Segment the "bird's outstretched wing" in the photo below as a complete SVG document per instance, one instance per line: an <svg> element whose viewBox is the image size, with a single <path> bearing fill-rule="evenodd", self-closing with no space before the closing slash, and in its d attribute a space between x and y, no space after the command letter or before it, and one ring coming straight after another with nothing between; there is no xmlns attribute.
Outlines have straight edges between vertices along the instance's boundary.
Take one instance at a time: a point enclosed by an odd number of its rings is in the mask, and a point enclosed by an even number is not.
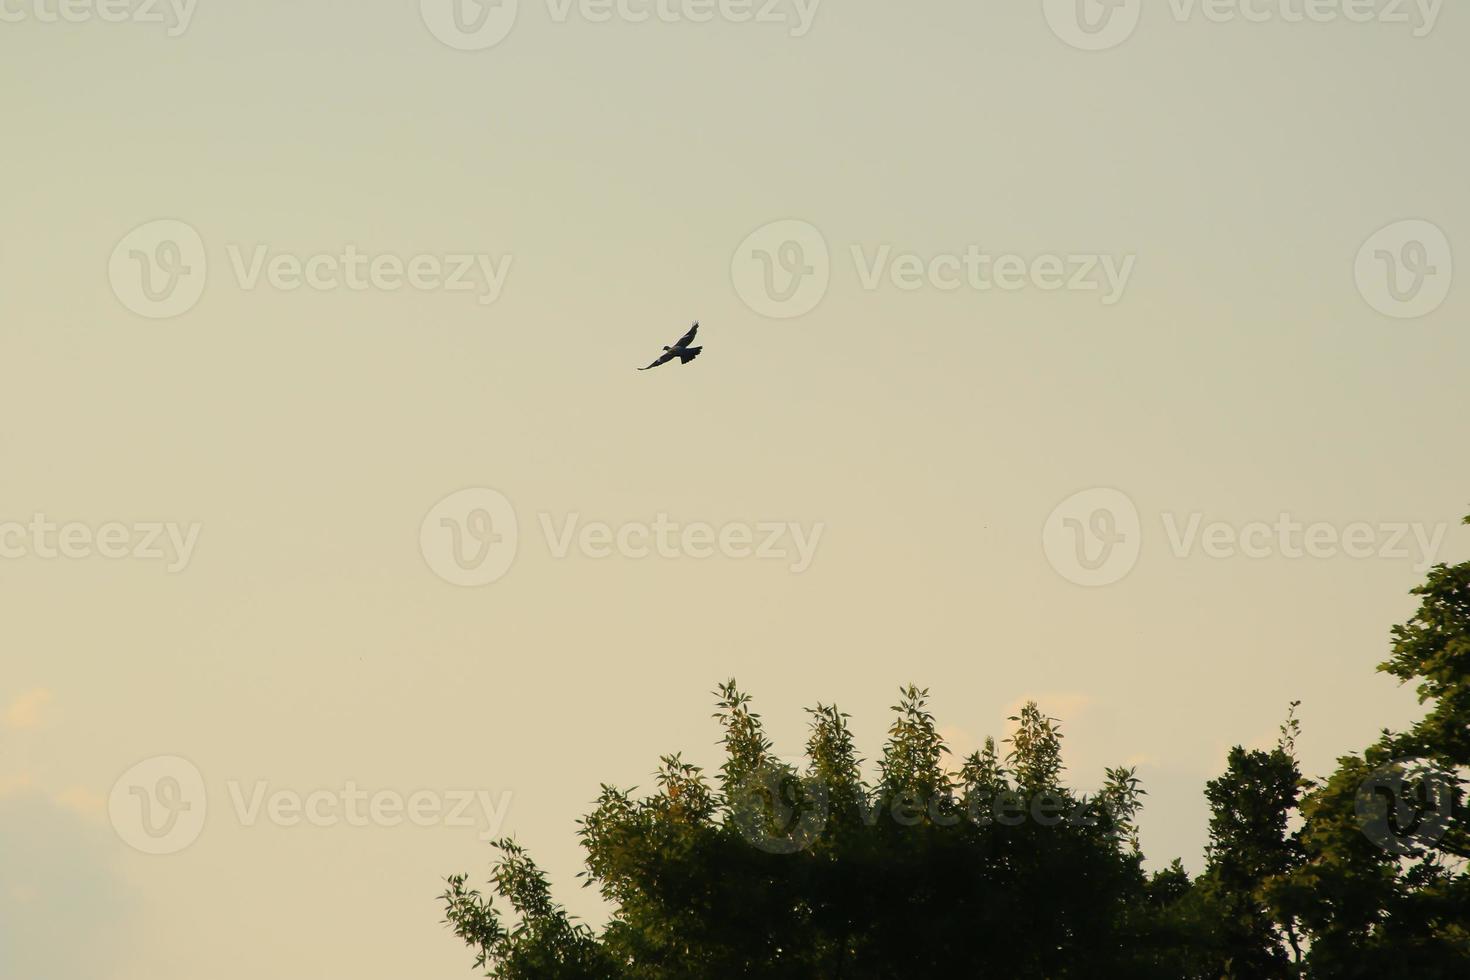
<svg viewBox="0 0 1470 980"><path fill-rule="evenodd" d="M668 351L646 367L636 369L640 371L645 371L666 363L678 355L672 351Z"/></svg>
<svg viewBox="0 0 1470 980"><path fill-rule="evenodd" d="M700 324L696 321L691 328L673 347L685 347L693 342Z"/></svg>

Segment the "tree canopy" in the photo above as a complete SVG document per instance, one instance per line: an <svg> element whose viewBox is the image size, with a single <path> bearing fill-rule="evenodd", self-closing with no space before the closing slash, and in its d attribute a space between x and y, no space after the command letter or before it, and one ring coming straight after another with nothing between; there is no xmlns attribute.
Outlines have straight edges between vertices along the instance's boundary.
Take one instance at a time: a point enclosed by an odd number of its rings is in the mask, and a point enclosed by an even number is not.
<svg viewBox="0 0 1470 980"><path fill-rule="evenodd" d="M1177 859L1163 871L1146 872L1135 821L1146 794L1134 769L1121 766L1102 773L1102 790L1089 797L1066 784L1060 724L1029 702L1013 719L1010 737L953 760L919 687L901 689L874 776L866 776L845 714L832 704L811 707L804 761L794 766L778 758L748 695L731 679L715 691L725 762L711 775L673 755L661 759L652 793L641 796L605 784L593 810L580 821L586 885L598 888L614 911L599 932L570 919L530 856L512 840L498 841L487 896L456 874L442 897L449 926L475 953L475 967L500 980L580 980L760 977L844 980L941 975L968 977L1348 978L1411 975L1426 978L1470 977L1470 827L1462 785L1470 760L1470 563L1430 570L1415 617L1392 631L1392 656L1378 669L1417 687L1428 714L1408 732L1385 731L1374 745L1339 758L1337 769L1320 782L1303 777L1295 756L1300 725L1292 703L1274 749L1231 749L1225 771L1203 788L1211 810L1205 870L1192 879Z"/></svg>

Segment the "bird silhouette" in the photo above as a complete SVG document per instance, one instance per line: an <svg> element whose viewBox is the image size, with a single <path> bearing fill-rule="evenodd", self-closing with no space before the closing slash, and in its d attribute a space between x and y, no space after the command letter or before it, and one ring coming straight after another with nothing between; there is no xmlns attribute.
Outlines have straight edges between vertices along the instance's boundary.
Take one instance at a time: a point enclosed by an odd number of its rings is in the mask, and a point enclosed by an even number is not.
<svg viewBox="0 0 1470 980"><path fill-rule="evenodd" d="M644 371L662 365L677 357L681 363L686 364L700 354L702 347L689 347L696 335L699 325L696 321L689 331L672 346L665 346L663 354L648 366L637 370Z"/></svg>

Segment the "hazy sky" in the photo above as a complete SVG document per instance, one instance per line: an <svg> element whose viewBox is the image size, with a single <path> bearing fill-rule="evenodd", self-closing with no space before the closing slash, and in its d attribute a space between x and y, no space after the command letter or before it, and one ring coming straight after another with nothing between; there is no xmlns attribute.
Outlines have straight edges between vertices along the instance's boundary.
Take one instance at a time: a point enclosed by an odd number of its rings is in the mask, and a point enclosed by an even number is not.
<svg viewBox="0 0 1470 980"><path fill-rule="evenodd" d="M753 693L781 752L800 753L808 704L838 701L873 759L899 684L924 684L955 748L970 750L1027 697L1063 720L1072 780L1093 789L1107 764L1136 763L1148 793L1143 842L1151 862L1200 866L1208 816L1201 792L1233 743L1269 744L1290 700L1302 699L1302 761L1311 774L1418 714L1412 693L1373 673L1428 561L1470 558L1467 402L1470 22L1456 5L1405 3L1402 24L1355 4L1257 0L1240 6L1161 0L1117 11L1067 2L727 4L526 0L455 14L447 0L144 4L133 0L58 0L0 0L0 98L5 130L0 316L0 576L6 615L0 714L0 975L117 980L466 977L471 957L438 923L443 874L486 871L492 830L527 843L574 911L595 919L602 906L577 884L576 823L604 783L647 786L661 752L718 765L710 689L732 674ZM698 317L706 353L695 363L635 373Z"/></svg>

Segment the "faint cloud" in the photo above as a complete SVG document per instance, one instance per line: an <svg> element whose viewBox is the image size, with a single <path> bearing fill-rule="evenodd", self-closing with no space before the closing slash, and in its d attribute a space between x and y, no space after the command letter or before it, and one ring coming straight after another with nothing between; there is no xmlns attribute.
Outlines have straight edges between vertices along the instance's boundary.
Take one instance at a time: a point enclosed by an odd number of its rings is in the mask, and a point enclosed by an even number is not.
<svg viewBox="0 0 1470 980"><path fill-rule="evenodd" d="M1091 696L1076 692L1049 692L1019 697L1005 707L1002 716L1006 718L1019 715L1026 702L1035 701L1043 714L1064 723L1074 721L1088 712L1095 702ZM956 725L947 725L939 728L938 733L950 750L952 759L962 760L981 749L984 739L964 727Z"/></svg>
<svg viewBox="0 0 1470 980"><path fill-rule="evenodd" d="M41 721L42 710L52 697L51 691L44 689L35 689L22 695L11 703L5 712L4 719L5 726L13 730L22 730L38 727Z"/></svg>
<svg viewBox="0 0 1470 980"><path fill-rule="evenodd" d="M0 799L12 796L17 796L27 792L33 788L34 780L30 772L23 770L13 775L0 774Z"/></svg>
<svg viewBox="0 0 1470 980"><path fill-rule="evenodd" d="M1215 756L1219 761L1217 765L1221 767L1227 765L1230 752L1238 746L1248 751L1270 752L1280 746L1281 734L1278 728L1261 730L1255 735L1245 739L1216 740L1213 745Z"/></svg>
<svg viewBox="0 0 1470 980"><path fill-rule="evenodd" d="M115 847L107 828L36 794L0 799L0 868L4 868L4 881L0 885L0 977L88 980L116 975L117 951L130 934L130 920L135 911L135 896L118 876L113 861Z"/></svg>
<svg viewBox="0 0 1470 980"><path fill-rule="evenodd" d="M72 786L54 796L52 802L63 808L86 817L100 817L106 812L107 804L106 798L82 786Z"/></svg>
<svg viewBox="0 0 1470 980"><path fill-rule="evenodd" d="M9 901L18 905L28 904L34 902L38 896L38 891L34 887L19 883L11 883L5 888L5 893Z"/></svg>
<svg viewBox="0 0 1470 980"><path fill-rule="evenodd" d="M1091 696L1075 692L1054 692L1022 696L1007 706L1005 713L1006 717L1017 716L1028 701L1035 701L1043 714L1063 722L1071 721L1085 714L1095 702Z"/></svg>
<svg viewBox="0 0 1470 980"><path fill-rule="evenodd" d="M951 758L961 760L979 749L979 740L969 731L959 726L949 725L939 728L938 733L950 751Z"/></svg>

